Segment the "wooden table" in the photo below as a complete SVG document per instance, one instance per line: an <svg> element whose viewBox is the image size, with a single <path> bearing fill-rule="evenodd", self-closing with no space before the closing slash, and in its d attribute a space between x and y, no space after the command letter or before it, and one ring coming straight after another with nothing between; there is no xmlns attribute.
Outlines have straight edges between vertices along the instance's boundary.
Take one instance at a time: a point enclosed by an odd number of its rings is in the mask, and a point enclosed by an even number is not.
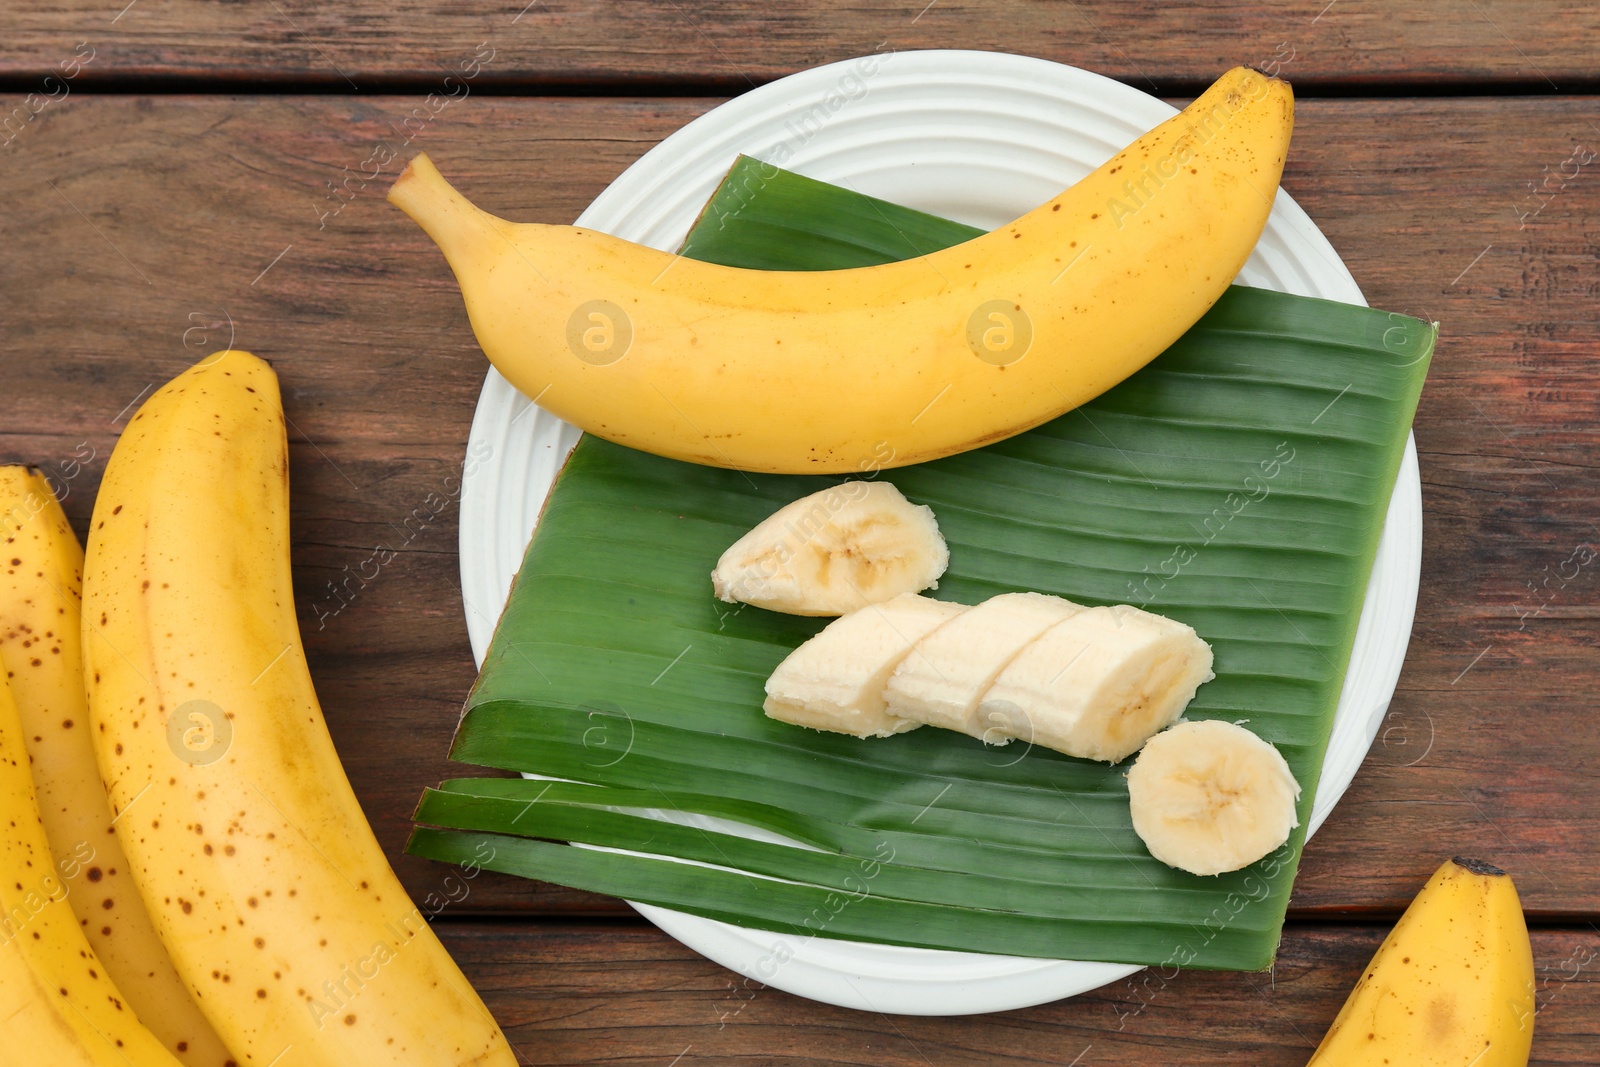
<svg viewBox="0 0 1600 1067"><path fill-rule="evenodd" d="M1539 1001L1535 1063L1600 1062L1600 729L1600 563L1582 546L1600 546L1595 454L1600 422L1600 9L1590 0L1281 3L830 1L815 3L357 0L214 5L192 0L7 0L0 16L0 461L40 463L66 482L66 509L82 530L108 450L140 397L205 352L232 343L275 361L290 421L296 592L310 659L336 742L370 819L414 897L440 888L448 871L400 851L421 788L453 772L443 756L473 671L457 584L456 502L466 429L485 370L453 283L428 240L381 199L399 164L375 172L373 147L406 137L439 156L485 207L518 219L566 223L647 147L731 94L805 67L882 48L964 47L1020 51L1097 70L1178 99L1239 61L1282 71L1300 97L1286 186L1327 233L1373 304L1442 321L1443 336L1417 418L1426 516L1422 590L1406 668L1386 724L1354 784L1306 853L1274 972L1136 978L1063 1003L975 1018L892 1017L822 1006L769 989L754 994L611 899L486 874L437 920L439 930L528 1063L1302 1064L1385 931L1432 869L1453 852L1483 857L1514 872L1534 929ZM329 591L380 545L396 556L346 604Z"/></svg>

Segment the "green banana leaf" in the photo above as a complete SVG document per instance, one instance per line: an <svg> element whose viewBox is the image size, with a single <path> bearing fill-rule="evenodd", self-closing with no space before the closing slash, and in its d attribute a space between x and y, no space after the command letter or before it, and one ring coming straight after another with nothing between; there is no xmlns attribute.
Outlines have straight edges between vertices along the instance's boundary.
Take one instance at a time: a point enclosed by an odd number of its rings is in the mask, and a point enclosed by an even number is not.
<svg viewBox="0 0 1600 1067"><path fill-rule="evenodd" d="M444 861L465 862L764 929L891 944L1128 963L1260 970L1272 962L1304 833L1245 871L1207 879L1169 868L1150 857L1130 825L1123 765L1111 767L1020 744L994 749L964 735L931 729L867 741L780 724L762 715L763 681L780 660L827 622L717 602L708 573L725 547L779 506L842 478L754 475L669 461L585 436L556 481L452 746L456 760L565 780L460 779L425 794L409 850ZM1234 286L1175 346L1118 388L1039 429L979 450L879 475L934 511L952 551L936 596L970 604L1005 591L1036 590L1092 604L1134 603L1189 623L1214 647L1217 678L1200 689L1187 717L1239 720L1280 748L1301 785L1300 822L1308 818L1378 537L1437 331L1406 316ZM885 262L960 243L978 230L742 159L722 183L683 246L685 256L758 269L825 269ZM733 823L768 831L762 840L729 831Z"/></svg>

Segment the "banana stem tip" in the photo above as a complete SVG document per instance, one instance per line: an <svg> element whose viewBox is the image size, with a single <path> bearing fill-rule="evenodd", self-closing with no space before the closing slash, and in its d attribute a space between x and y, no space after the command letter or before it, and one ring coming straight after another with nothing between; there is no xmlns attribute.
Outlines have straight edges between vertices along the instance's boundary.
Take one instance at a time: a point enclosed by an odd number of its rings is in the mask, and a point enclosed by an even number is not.
<svg viewBox="0 0 1600 1067"><path fill-rule="evenodd" d="M426 153L418 153L408 164L391 186L386 198L419 224L453 262L459 257L478 251L492 232L488 216L473 205L443 177Z"/></svg>
<svg viewBox="0 0 1600 1067"><path fill-rule="evenodd" d="M1505 876L1506 871L1484 861L1457 856L1452 858L1453 863L1475 874L1493 877Z"/></svg>
<svg viewBox="0 0 1600 1067"><path fill-rule="evenodd" d="M409 199L408 193L416 191L412 188L420 183L425 184L429 177L443 180L425 152L420 152L410 160L391 185L387 199L398 206L403 206L403 201Z"/></svg>

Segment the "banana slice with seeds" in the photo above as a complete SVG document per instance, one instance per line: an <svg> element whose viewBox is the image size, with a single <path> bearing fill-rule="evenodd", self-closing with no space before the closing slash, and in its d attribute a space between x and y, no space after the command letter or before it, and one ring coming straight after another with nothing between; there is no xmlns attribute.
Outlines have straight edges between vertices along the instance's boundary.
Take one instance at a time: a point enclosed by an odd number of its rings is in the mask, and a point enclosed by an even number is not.
<svg viewBox="0 0 1600 1067"><path fill-rule="evenodd" d="M1214 875L1237 870L1256 862L1281 846L1298 823L1296 802L1301 790L1282 755L1270 744L1242 726L1220 721L1197 721L1178 724L1147 741L1127 775L1133 827L1156 860L1197 875Z"/></svg>
<svg viewBox="0 0 1600 1067"><path fill-rule="evenodd" d="M713 591L719 599L797 615L816 616L841 615L906 594L934 588L948 565L949 552L930 508L911 504L893 484L880 481L850 481L787 504L743 536L724 552L712 573Z"/></svg>

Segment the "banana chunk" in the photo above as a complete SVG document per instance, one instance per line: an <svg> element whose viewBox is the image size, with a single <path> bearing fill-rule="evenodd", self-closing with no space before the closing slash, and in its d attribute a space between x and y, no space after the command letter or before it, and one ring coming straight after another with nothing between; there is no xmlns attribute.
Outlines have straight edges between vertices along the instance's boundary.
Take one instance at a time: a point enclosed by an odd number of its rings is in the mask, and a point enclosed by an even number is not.
<svg viewBox="0 0 1600 1067"><path fill-rule="evenodd" d="M1137 751L1149 738L1176 722L1200 685L1214 677L1212 650L1188 625L1126 605L1085 609L1056 624L1019 652L983 696L976 715L989 742L1017 738L1076 757L1117 763Z"/></svg>
<svg viewBox="0 0 1600 1067"><path fill-rule="evenodd" d="M981 603L919 641L913 654L906 657L890 677L884 694L889 715L963 732L994 743L1004 735L989 733L976 714L981 698L1016 655L1052 626L1085 609L1079 605L1059 597L1029 592L998 595Z"/></svg>
<svg viewBox="0 0 1600 1067"><path fill-rule="evenodd" d="M1196 721L1177 724L1148 741L1127 775L1133 826L1154 858L1173 867L1201 875L1215 875L1247 867L1280 847L1298 824L1295 804L1301 790L1283 757L1272 745L1240 726L1220 721Z"/></svg>
<svg viewBox="0 0 1600 1067"><path fill-rule="evenodd" d="M920 640L969 609L963 605L943 602L908 593L881 604L871 605L840 618L793 651L775 670L766 683L765 713L774 719L796 725L862 737L885 737L920 727L923 723L896 717L886 711L884 692L888 677Z"/></svg>
<svg viewBox="0 0 1600 1067"><path fill-rule="evenodd" d="M725 602L740 602L775 611L808 616L841 615L906 594L934 588L948 565L949 552L930 508L911 504L892 483L853 480L791 502L752 529L724 552L711 575L715 595Z"/></svg>

